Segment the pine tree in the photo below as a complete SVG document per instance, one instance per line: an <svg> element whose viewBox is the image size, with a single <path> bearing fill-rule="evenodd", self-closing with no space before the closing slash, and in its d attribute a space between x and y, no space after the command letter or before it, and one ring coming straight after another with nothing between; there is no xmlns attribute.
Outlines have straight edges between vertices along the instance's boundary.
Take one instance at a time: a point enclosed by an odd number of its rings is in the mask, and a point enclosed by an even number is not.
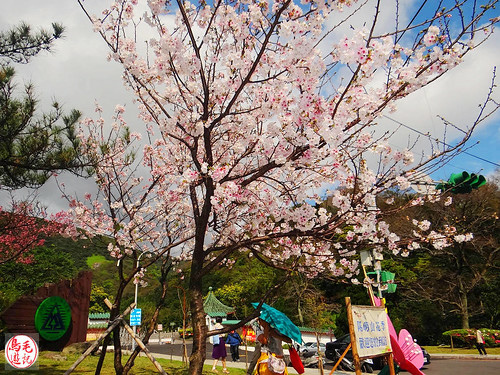
<svg viewBox="0 0 500 375"><path fill-rule="evenodd" d="M54 102L50 111L39 113L33 85L29 84L24 87L24 93L17 97L15 81L15 70L11 63L29 63L30 59L42 51L51 51L54 41L62 37L64 30L63 25L52 23L52 32L44 29L34 32L29 25L23 23L9 31L0 33L0 189L15 189L24 187L37 188L44 184L53 173L62 170L69 170L75 173L81 173L83 164L78 155L78 142L75 131L75 127L81 115L79 111L73 110L65 115L58 103Z"/></svg>

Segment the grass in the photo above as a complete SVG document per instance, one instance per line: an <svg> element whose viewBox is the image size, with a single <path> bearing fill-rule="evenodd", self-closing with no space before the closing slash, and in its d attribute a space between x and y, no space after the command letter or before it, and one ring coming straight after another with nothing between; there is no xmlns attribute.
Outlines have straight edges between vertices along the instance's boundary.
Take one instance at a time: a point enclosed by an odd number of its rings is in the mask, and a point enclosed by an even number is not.
<svg viewBox="0 0 500 375"><path fill-rule="evenodd" d="M476 348L453 348L452 350L450 346L430 346L424 345L425 349L431 354L480 354ZM493 355L500 355L500 347L495 347L491 348L486 348L487 353Z"/></svg>
<svg viewBox="0 0 500 375"><path fill-rule="evenodd" d="M23 370L22 375L57 375L62 374L76 361L80 354L66 354L45 351L40 353L38 360L38 370ZM147 357L137 357L133 368L130 373L132 375L141 375L160 374ZM167 374L172 375L188 375L188 369L179 361L173 361L161 359L157 359ZM73 374L94 374L98 360L98 356L89 356L76 368ZM103 375L115 375L113 364L113 353L107 353L101 373ZM245 375L245 369L228 368L231 375ZM3 351L0 352L0 374L5 368L5 355ZM203 374L212 375L214 374L210 371L212 365L205 365ZM125 364L127 356L124 356L123 364Z"/></svg>
<svg viewBox="0 0 500 375"><path fill-rule="evenodd" d="M94 264L98 263L101 264L107 262L112 262L108 260L103 256L101 255L93 255L88 257L87 256L86 262L89 268L93 269L94 268Z"/></svg>

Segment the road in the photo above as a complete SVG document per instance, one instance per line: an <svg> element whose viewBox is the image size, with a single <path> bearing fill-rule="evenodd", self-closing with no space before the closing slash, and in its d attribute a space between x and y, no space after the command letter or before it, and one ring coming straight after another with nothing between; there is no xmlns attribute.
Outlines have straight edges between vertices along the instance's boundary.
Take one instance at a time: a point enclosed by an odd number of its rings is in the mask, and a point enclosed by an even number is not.
<svg viewBox="0 0 500 375"><path fill-rule="evenodd" d="M449 374L456 375L496 375L500 374L500 360L478 359L455 359L457 358L441 359L433 358L431 364L421 370L427 375L445 375ZM165 355L182 356L182 345L178 344L167 344L159 345L154 343L147 346L154 353L160 353ZM244 346L240 348L240 363L245 361ZM207 360L211 362L211 345L207 344ZM231 367L230 355L228 349L228 367ZM191 350L191 342L188 345L188 354ZM400 375L408 375L409 373L402 371ZM251 358L253 352L248 352L249 358ZM325 369L331 369L331 365L327 365Z"/></svg>
<svg viewBox="0 0 500 375"><path fill-rule="evenodd" d="M432 359L431 364L422 370L426 375L444 375L448 374L459 375L496 375L500 374L500 360L492 360L454 359ZM403 375L409 374L407 372L400 373Z"/></svg>

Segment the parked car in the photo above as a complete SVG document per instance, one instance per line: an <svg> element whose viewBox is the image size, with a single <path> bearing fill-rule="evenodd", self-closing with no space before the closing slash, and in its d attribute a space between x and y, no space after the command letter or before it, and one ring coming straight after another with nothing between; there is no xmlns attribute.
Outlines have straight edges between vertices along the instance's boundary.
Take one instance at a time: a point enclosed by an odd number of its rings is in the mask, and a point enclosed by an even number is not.
<svg viewBox="0 0 500 375"><path fill-rule="evenodd" d="M426 348L421 347L424 357L424 366L425 366L431 363L431 357L429 353L424 349Z"/></svg>
<svg viewBox="0 0 500 375"><path fill-rule="evenodd" d="M355 366L352 358L348 358L347 355L342 358L342 353L338 349L334 349L335 356L332 360L333 363L340 361L339 365L339 369L352 372L355 371ZM360 359L361 371L364 373L373 373L373 359L367 359Z"/></svg>
<svg viewBox="0 0 500 375"><path fill-rule="evenodd" d="M306 343L300 347L299 351L300 352L298 353L303 355L307 353L317 353L318 351L317 343L315 342L308 342ZM325 352L326 348L326 346L324 343L320 343L320 350L321 352Z"/></svg>

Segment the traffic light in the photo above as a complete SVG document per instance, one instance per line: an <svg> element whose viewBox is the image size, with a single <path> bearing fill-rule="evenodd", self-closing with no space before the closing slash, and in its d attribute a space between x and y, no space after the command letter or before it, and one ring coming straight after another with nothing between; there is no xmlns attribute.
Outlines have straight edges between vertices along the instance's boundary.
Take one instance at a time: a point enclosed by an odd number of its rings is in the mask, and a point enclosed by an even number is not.
<svg viewBox="0 0 500 375"><path fill-rule="evenodd" d="M436 185L436 189L443 191L449 190L453 193L459 194L470 193L473 189L477 189L482 186L486 184L486 180L484 176L481 175L471 174L465 171L461 173L455 173L451 175L447 182Z"/></svg>

